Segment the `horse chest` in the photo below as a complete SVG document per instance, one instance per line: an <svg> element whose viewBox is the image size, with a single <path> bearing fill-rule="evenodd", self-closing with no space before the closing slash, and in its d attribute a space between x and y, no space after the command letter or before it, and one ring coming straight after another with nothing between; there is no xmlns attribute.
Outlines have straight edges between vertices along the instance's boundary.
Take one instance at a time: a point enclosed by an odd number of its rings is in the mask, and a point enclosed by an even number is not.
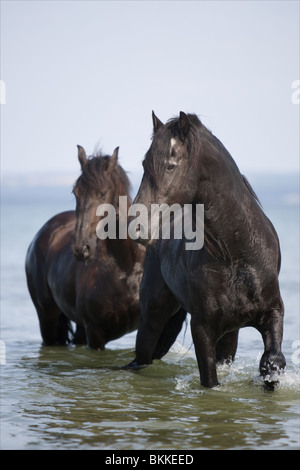
<svg viewBox="0 0 300 470"><path fill-rule="evenodd" d="M143 266L140 262L136 262L134 265L133 269L129 274L123 271L120 272L119 277L119 278L126 287L129 294L135 301L139 301L139 291L142 278L143 274Z"/></svg>
<svg viewBox="0 0 300 470"><path fill-rule="evenodd" d="M252 265L247 267L215 271L206 276L207 283L204 282L204 289L201 289L202 296L206 297L205 306L209 313L217 315L220 322L224 322L224 325L228 324L245 325L251 322L256 315L258 310L263 309L265 305L264 290L263 288L264 284L260 274Z"/></svg>
<svg viewBox="0 0 300 470"><path fill-rule="evenodd" d="M169 287L175 296L184 308L192 314L194 312L205 316L208 315L213 317L217 316L221 318L226 322L226 318L231 322L233 318L238 322L249 322L257 309L264 305L263 284L260 274L254 267L249 266L239 267L231 266L217 262L215 263L202 263L200 259L196 262L184 263L178 258L178 262L172 265L166 261L161 264L163 275Z"/></svg>

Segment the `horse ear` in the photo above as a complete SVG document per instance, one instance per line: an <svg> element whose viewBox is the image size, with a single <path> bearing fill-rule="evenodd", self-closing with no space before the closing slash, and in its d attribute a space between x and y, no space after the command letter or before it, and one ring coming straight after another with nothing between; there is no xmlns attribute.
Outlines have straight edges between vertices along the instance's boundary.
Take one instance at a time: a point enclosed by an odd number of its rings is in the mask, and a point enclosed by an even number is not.
<svg viewBox="0 0 300 470"><path fill-rule="evenodd" d="M154 135L160 127L164 125L157 117L154 112L153 110L152 113L153 127Z"/></svg>
<svg viewBox="0 0 300 470"><path fill-rule="evenodd" d="M79 145L77 145L78 151L78 159L81 165L81 168L83 168L87 163L88 162L84 148Z"/></svg>
<svg viewBox="0 0 300 470"><path fill-rule="evenodd" d="M190 122L188 117L185 113L181 111L179 117L179 129L181 137L183 140L188 135L190 128Z"/></svg>
<svg viewBox="0 0 300 470"><path fill-rule="evenodd" d="M113 154L110 159L110 162L114 164L117 163L118 159L119 147L116 147L113 153Z"/></svg>

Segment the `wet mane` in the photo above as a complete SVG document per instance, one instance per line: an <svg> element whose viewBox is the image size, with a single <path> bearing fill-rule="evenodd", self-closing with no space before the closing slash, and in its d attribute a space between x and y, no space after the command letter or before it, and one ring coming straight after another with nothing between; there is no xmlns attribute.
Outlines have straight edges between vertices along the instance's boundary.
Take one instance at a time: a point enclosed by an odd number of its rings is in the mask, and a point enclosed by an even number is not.
<svg viewBox="0 0 300 470"><path fill-rule="evenodd" d="M239 174L245 186L253 198L260 204L259 200L253 189L245 176L241 175L236 164L227 150L217 137L207 128L202 123L196 114L187 114L191 126L186 140L187 146L187 150L192 165L197 164L203 154L213 159L218 159L220 153L231 167L235 169ZM146 155L143 164L145 170L154 185L156 186L155 175L161 171L161 167L164 163L163 158L153 158L152 146L156 147L154 152L164 155L168 154L170 142L170 130L173 137L180 137L178 124L179 120L177 117L169 120L166 125L159 129L159 146L155 144L155 134L152 135L152 145Z"/></svg>
<svg viewBox="0 0 300 470"><path fill-rule="evenodd" d="M186 146L186 150L190 160L190 164L195 167L201 163L203 154L206 156L206 162L209 159L217 161L221 158L230 169L231 172L235 173L252 197L260 204L259 200L247 179L241 174L236 164L230 154L218 138L214 136L212 132L204 126L196 114L187 114L190 125L189 131L185 140ZM162 171L165 159L164 156L169 154L170 142L171 137L181 138L179 126L179 118L177 117L169 120L165 125L160 127L152 137L152 144L144 159L143 163L144 169L152 185L155 187L157 175ZM215 234L213 229L206 220L205 227L204 238L207 251L215 258L230 261L230 254L228 249L220 237Z"/></svg>

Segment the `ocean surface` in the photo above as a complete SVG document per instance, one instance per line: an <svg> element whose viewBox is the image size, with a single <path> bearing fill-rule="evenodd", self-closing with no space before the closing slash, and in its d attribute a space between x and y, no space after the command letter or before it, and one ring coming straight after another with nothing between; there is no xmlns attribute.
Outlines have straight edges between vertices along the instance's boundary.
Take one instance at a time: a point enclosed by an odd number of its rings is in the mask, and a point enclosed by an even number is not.
<svg viewBox="0 0 300 470"><path fill-rule="evenodd" d="M287 362L287 369L273 393L265 391L258 370L263 344L259 333L251 328L241 329L236 360L231 366L219 367L218 374L221 385L211 390L201 387L189 325L185 325L174 346L163 359L138 372L119 370L115 366L125 365L134 358L135 332L109 344L104 352L93 351L83 347L42 347L36 312L28 293L25 276L24 263L27 248L39 228L53 215L64 210L73 209L75 204L70 185L49 186L37 179L33 182L24 181L21 177L7 180L3 178L1 193L1 318L0 366L1 380L1 424L0 449L62 449L151 450L168 449L177 450L216 449L253 450L300 449L300 393L299 262L299 175L263 175L248 177L279 235L282 253L282 265L280 277L281 292L285 305L285 319L283 349Z"/></svg>

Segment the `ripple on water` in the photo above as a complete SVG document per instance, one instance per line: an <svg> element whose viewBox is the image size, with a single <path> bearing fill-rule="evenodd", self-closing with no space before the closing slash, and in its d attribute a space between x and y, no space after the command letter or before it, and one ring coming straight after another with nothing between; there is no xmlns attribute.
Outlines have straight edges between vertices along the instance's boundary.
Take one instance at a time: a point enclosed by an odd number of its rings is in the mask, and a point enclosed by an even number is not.
<svg viewBox="0 0 300 470"><path fill-rule="evenodd" d="M1 371L6 383L3 396L7 404L4 415L5 436L1 443L7 448L61 448L144 449L243 449L266 448L296 448L299 442L299 430L296 425L298 413L299 370L289 366L274 393L266 393L258 373L259 358L253 361L247 361L240 357L230 366L218 367L218 374L221 385L211 390L200 387L198 368L193 351L176 345L162 361L156 361L150 366L135 372L118 368L130 362L133 355L133 349L109 349L100 353L80 347L72 348L40 348L35 344L15 353Z"/></svg>

